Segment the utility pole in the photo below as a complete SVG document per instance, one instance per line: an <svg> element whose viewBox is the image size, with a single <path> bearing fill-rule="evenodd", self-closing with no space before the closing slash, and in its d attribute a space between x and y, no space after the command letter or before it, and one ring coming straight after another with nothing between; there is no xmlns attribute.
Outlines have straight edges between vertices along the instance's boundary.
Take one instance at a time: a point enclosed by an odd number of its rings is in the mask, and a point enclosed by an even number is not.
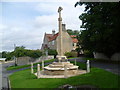
<svg viewBox="0 0 120 90"><path fill-rule="evenodd" d="M15 66L17 66L15 54L14 56ZM14 43L14 53L15 51L16 45Z"/></svg>

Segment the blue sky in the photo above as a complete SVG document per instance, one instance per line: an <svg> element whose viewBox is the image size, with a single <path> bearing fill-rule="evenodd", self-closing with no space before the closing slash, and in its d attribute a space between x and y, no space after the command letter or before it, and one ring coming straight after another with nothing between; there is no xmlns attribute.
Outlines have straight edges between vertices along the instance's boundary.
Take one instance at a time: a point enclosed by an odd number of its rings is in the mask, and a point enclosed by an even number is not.
<svg viewBox="0 0 120 90"><path fill-rule="evenodd" d="M79 15L83 12L84 8L84 6L75 8L74 5L76 1L70 2L69 2L70 0L65 1L59 0L62 2L56 2L53 0L46 1L42 0L41 0L38 2L24 2L24 0L21 1L23 2L14 2L14 0L11 2L1 2L0 5L0 18L2 18L2 22L0 22L0 36L1 36L0 40L2 40L0 46L0 51L11 51L14 49L13 46L15 44L18 46L24 45L27 49L40 49L41 45L43 41L43 37L45 32L47 33L51 33L54 28L58 33L58 14L57 10L59 6L62 6L63 8L62 14L63 22L64 24L65 22L66 26L67 29L80 30L81 21L78 19Z"/></svg>

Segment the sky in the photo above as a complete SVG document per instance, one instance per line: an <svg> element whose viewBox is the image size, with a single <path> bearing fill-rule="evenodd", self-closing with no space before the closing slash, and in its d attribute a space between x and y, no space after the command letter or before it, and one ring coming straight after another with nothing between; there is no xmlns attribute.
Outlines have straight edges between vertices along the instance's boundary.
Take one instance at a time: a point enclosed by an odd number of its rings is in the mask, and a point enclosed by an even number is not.
<svg viewBox="0 0 120 90"><path fill-rule="evenodd" d="M79 15L83 13L84 9L84 6L79 6L75 8L74 5L77 1L78 0L72 0L74 1L68 0L46 0L29 0L29 3L28 0L8 0L4 0L0 2L0 51L10 51L14 50L14 44L16 44L16 46L25 46L27 50L28 49L40 49L43 42L43 40L45 32L48 33L52 33L52 30L56 30L54 31L58 32L58 13L57 11L59 6L63 7L62 14L63 23L65 23L67 29L78 30L80 30L80 26L82 22L79 19Z"/></svg>

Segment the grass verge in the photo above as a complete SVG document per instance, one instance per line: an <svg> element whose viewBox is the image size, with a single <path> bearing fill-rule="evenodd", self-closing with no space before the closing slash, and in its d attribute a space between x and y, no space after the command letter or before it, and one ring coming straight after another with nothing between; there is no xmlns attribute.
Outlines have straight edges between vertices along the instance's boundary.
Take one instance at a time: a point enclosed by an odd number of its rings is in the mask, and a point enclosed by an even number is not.
<svg viewBox="0 0 120 90"><path fill-rule="evenodd" d="M58 88L58 87L63 85L68 84L76 86L83 85L90 85L100 88L120 88L118 84L119 79L120 81L120 76L114 74L110 72L106 71L102 69L96 68L91 68L91 72L89 73L76 76L65 79L49 78L44 78L36 79L38 78L34 75L30 73L30 69L25 70L17 72L16 72L9 77L11 82L11 87L14 88ZM81 63L77 63L80 67L84 68L85 66L86 65L80 66L82 65Z"/></svg>

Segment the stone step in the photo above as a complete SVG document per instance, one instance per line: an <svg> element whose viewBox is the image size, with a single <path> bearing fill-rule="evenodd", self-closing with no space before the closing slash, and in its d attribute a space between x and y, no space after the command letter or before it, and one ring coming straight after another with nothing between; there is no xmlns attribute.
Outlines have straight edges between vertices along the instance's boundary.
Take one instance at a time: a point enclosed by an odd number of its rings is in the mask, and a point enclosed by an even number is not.
<svg viewBox="0 0 120 90"><path fill-rule="evenodd" d="M69 62L54 62L51 64L56 65L61 65L68 64L72 64Z"/></svg>
<svg viewBox="0 0 120 90"><path fill-rule="evenodd" d="M65 68L57 67L53 68L53 67L46 66L45 68L44 66L44 69L49 70L65 70ZM79 66L74 66L66 68L69 70L70 69L78 69Z"/></svg>

